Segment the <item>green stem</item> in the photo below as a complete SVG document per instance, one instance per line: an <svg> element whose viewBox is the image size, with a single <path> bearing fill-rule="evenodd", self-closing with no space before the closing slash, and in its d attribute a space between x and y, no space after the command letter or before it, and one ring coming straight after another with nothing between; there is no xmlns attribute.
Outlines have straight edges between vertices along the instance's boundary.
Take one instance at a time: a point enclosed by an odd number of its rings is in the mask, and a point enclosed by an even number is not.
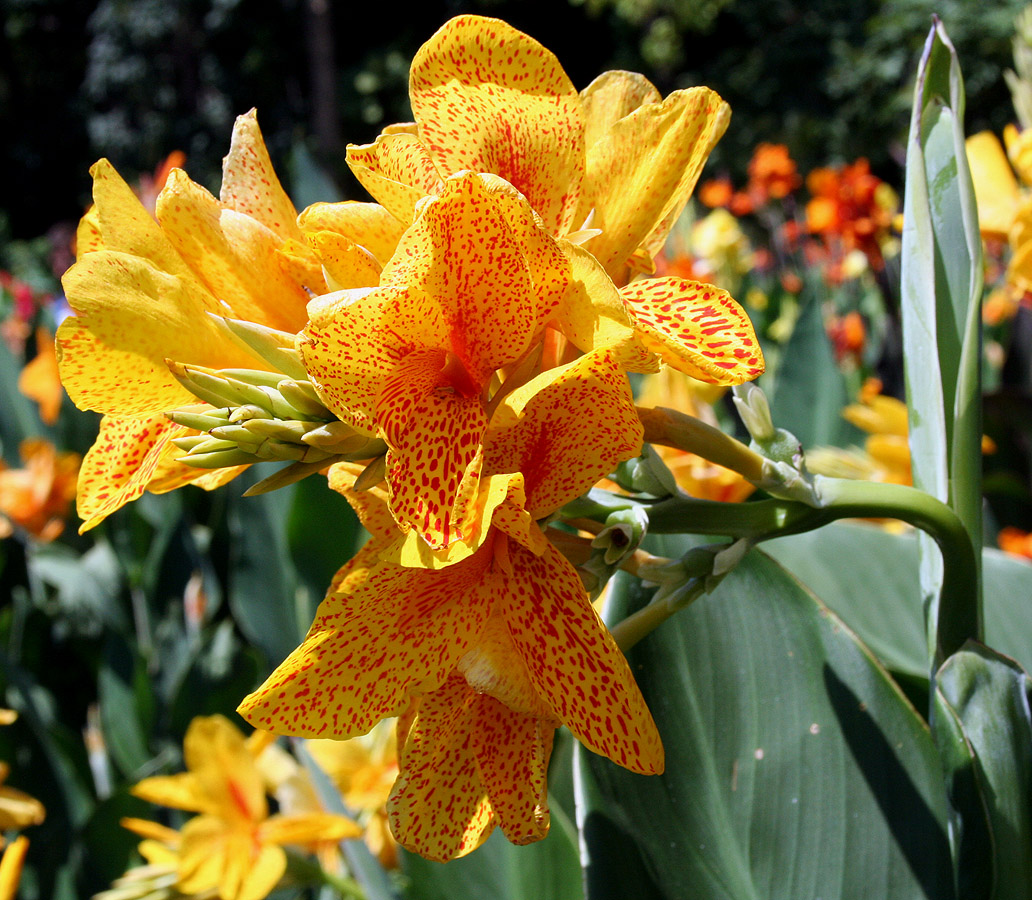
<svg viewBox="0 0 1032 900"><path fill-rule="evenodd" d="M821 506L813 507L797 501L777 499L737 504L729 504L685 498L670 498L648 506L650 531L661 533L693 533L748 538L756 542L812 530L842 518L894 518L927 532L935 541L943 556L944 576L939 608L937 665L962 646L967 639L981 637L978 597L978 569L974 546L961 520L949 507L928 494L908 486L819 477L813 480ZM644 626L654 627L674 612L657 609L641 619L634 627L637 640L645 634Z"/></svg>
<svg viewBox="0 0 1032 900"><path fill-rule="evenodd" d="M313 885L324 884L335 890L345 900L367 900L367 895L361 886L353 879L336 875L327 871L313 859L288 850L287 854L288 868L288 874L300 882Z"/></svg>

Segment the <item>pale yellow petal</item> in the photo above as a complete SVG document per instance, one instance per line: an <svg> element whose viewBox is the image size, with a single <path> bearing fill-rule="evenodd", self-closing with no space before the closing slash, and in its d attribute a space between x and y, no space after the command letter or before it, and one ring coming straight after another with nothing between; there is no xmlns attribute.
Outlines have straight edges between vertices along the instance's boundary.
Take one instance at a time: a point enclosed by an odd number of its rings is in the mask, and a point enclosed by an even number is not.
<svg viewBox="0 0 1032 900"><path fill-rule="evenodd" d="M264 821L258 829L258 838L264 842L279 844L309 844L321 841L336 841L358 837L362 832L361 827L352 820L344 816L327 813L308 813L304 814L272 816Z"/></svg>
<svg viewBox="0 0 1032 900"><path fill-rule="evenodd" d="M151 414L196 402L196 398L176 381L167 368L166 358L215 368L263 366L214 324L208 314L221 312L216 300L190 278L181 278L158 269L149 259L106 250L88 254L62 277L65 291L77 314L64 319L57 332L58 360L63 383L77 406L113 415L126 416Z"/></svg>
<svg viewBox="0 0 1032 900"><path fill-rule="evenodd" d="M204 188L190 180L182 170L173 169L157 200L157 218L169 239L214 297L228 305L231 316L286 331L298 331L304 324L309 296L302 286L290 278L275 252L284 245L284 239L257 219L223 205Z"/></svg>
<svg viewBox="0 0 1032 900"><path fill-rule="evenodd" d="M409 222L403 222L392 215L382 206L376 203L360 203L353 200L339 203L316 203L306 209L298 218L298 224L304 234L315 234L323 231L338 234L363 247L373 255L382 268L393 255L401 236Z"/></svg>
<svg viewBox="0 0 1032 900"><path fill-rule="evenodd" d="M607 135L596 142L588 151L587 182L595 213L592 226L603 231L587 244L619 286L627 281L627 262L639 248L647 254L657 253L673 220L684 206L711 151L727 127L731 110L716 93L703 87L673 92L662 103L647 103L614 123Z"/></svg>
<svg viewBox="0 0 1032 900"><path fill-rule="evenodd" d="M640 73L618 70L604 72L594 79L580 94L585 121L585 145L589 150L597 141L606 136L615 123L647 103L658 103L662 101L662 96L652 83Z"/></svg>
<svg viewBox="0 0 1032 900"><path fill-rule="evenodd" d="M1019 199L1018 184L1002 146L996 136L991 131L983 131L968 138L965 144L967 157L975 190L980 230L985 234L1005 236L1013 222Z"/></svg>
<svg viewBox="0 0 1032 900"><path fill-rule="evenodd" d="M255 219L284 239L302 239L296 223L297 212L276 175L258 125L256 111L252 110L236 118L230 150L223 162L223 174L220 199L224 206Z"/></svg>

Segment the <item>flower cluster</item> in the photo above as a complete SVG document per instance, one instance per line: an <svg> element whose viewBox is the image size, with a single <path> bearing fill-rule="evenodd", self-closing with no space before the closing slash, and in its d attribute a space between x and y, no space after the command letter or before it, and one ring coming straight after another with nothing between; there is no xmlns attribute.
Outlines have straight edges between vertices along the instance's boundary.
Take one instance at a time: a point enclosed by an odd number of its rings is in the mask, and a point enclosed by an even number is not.
<svg viewBox="0 0 1032 900"><path fill-rule="evenodd" d="M677 276L646 277L728 119L728 106L703 86L662 96L642 75L608 71L579 93L551 52L499 20L464 15L447 23L417 52L409 77L414 122L390 126L370 145L348 147L347 163L376 202L318 203L298 215L275 177L253 113L238 119L218 199L173 168L150 216L107 162L94 166L94 206L79 228L79 258L63 282L74 314L57 334L61 376L77 405L105 413L100 436L83 463L78 506L87 528L146 490L165 491L190 482L211 489L261 458L291 461L271 486L326 469L330 486L352 504L372 538L336 575L305 640L239 708L252 725L274 733L343 740L366 733L386 717L397 716L398 775L386 804L393 832L403 845L433 859L448 860L476 848L497 824L514 843L538 840L548 829L546 772L556 726L566 725L587 747L640 774L663 771L662 741L624 657L597 614L550 518L642 449L643 431L625 373L658 371L662 364L714 384L738 384L760 375L763 360L749 318L725 290Z"/></svg>

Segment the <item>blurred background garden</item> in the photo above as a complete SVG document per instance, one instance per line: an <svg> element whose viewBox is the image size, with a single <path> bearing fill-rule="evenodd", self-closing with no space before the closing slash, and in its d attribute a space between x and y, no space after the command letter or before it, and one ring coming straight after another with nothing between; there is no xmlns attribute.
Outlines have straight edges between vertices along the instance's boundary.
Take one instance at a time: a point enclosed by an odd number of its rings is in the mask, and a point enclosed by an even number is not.
<svg viewBox="0 0 1032 900"><path fill-rule="evenodd" d="M450 15L471 12L503 18L554 51L579 89L609 67L643 72L663 93L700 83L716 90L732 107L732 119L660 261L658 272L714 282L746 306L763 344L769 370L760 382L771 398L775 422L799 436L814 472L902 483L910 481L899 316L899 261L904 153L917 59L934 11L943 20L962 61L967 95L966 134L1032 125L1032 22L1015 25L1024 0L985 4L971 0L497 0L426 2L398 7L312 0L0 0L0 531L0 707L18 712L0 735L0 829L30 838L20 892L26 900L89 898L139 863L139 840L175 842L171 834L124 829L124 816L181 826L185 814L161 812L129 791L144 778L183 770L183 739L196 716L224 715L248 732L233 710L302 639L331 576L364 539L348 505L319 478L249 499L241 494L273 469L247 473L223 490L148 494L81 536L73 507L78 463L95 438L100 416L75 409L58 382L52 335L67 310L59 278L74 259L75 226L90 203L90 165L106 156L151 209L171 166L216 192L235 117L255 107L274 163L298 210L317 200L368 199L343 162L346 144L371 142L385 125L411 119L406 91L409 61L419 47ZM1032 278L1020 182L1032 173L1013 137L1014 179L1001 146L988 139L972 163L980 203L995 201L999 219L982 222L987 251L985 321L985 544L1032 559ZM348 850L349 875L325 886L326 895L444 897L451 887L439 867L397 853L384 829L382 807L396 770L390 735L375 733L360 745L249 748L280 808L348 810L367 831L366 844ZM573 790L561 774L554 786L553 839L533 851L558 870L575 897L580 884L571 825ZM711 500L744 500L752 488L725 471L688 457L667 460L686 491ZM669 383L653 397L735 430L728 399ZM490 892L510 850L494 841L463 875ZM290 870L299 885L312 880L300 854ZM315 889L287 887L278 896L316 896Z"/></svg>

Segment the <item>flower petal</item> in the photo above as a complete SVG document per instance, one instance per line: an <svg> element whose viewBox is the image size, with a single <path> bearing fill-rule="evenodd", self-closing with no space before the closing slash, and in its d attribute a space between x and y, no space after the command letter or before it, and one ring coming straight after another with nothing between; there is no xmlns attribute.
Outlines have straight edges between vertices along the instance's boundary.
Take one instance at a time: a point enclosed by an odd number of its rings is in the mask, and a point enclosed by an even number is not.
<svg viewBox="0 0 1032 900"><path fill-rule="evenodd" d="M190 180L182 170L173 169L157 200L157 218L169 239L214 297L228 304L234 317L286 331L297 331L305 324L308 295L301 285L289 278L276 253L285 241L258 220L224 206L204 188Z"/></svg>
<svg viewBox="0 0 1032 900"><path fill-rule="evenodd" d="M542 518L594 486L599 479L612 471L617 463L640 453L643 435L627 379L611 351L595 351L566 366L546 372L506 397L495 413L485 443L485 473L522 471L526 484L527 510L535 520Z"/></svg>
<svg viewBox="0 0 1032 900"><path fill-rule="evenodd" d="M466 684L461 675L455 674L438 690L420 697L416 715L406 735L400 757L401 769L387 804L392 830L403 846L429 859L443 862L469 854L484 841L494 826L492 808L480 778L471 743L478 697Z"/></svg>
<svg viewBox="0 0 1032 900"><path fill-rule="evenodd" d="M362 828L352 820L344 816L327 813L313 813L291 815L275 815L262 822L258 830L259 839L265 842L280 844L309 844L321 841L335 841L358 837L362 834Z"/></svg>
<svg viewBox="0 0 1032 900"><path fill-rule="evenodd" d="M725 291L709 284L673 277L639 280L620 290L646 347L659 354L667 364L702 381L725 385L740 384L758 377L764 370L763 357L750 320L740 305Z"/></svg>
<svg viewBox="0 0 1032 900"><path fill-rule="evenodd" d="M214 812L215 808L210 797L205 793L201 784L195 774L187 772L168 776L155 776L144 779L133 786L129 791L133 795L147 802L162 806L196 812Z"/></svg>
<svg viewBox="0 0 1032 900"><path fill-rule="evenodd" d="M967 157L975 191L980 230L985 234L1006 236L1011 225L1020 199L1017 181L1002 145L996 135L989 131L982 131L968 138L965 143Z"/></svg>
<svg viewBox="0 0 1032 900"><path fill-rule="evenodd" d="M639 247L649 254L659 251L670 226L686 203L709 153L726 128L731 110L717 94L705 87L673 92L661 103L648 103L614 123L607 136L594 143L588 155L587 178L596 213L592 225L603 232L587 245L618 284L626 283L626 262Z"/></svg>
<svg viewBox="0 0 1032 900"><path fill-rule="evenodd" d="M88 254L68 270L61 281L77 315L66 318L57 331L58 357L62 380L77 406L119 416L146 415L197 402L195 398L173 378L164 361L168 358L214 368L233 367L261 368L262 364L226 336L206 313L222 311L215 300L190 278L180 278L158 268L148 259L106 250Z"/></svg>
<svg viewBox="0 0 1032 900"><path fill-rule="evenodd" d="M660 736L622 653L590 604L576 570L552 545L539 557L510 542L510 554L514 572L500 612L505 618L514 644L521 653L539 693L551 703L557 717L589 748L640 774L655 774L663 770L663 752Z"/></svg>
<svg viewBox="0 0 1032 900"><path fill-rule="evenodd" d="M514 711L493 697L484 695L479 698L475 708L476 718L471 733L471 742L480 778L486 789L499 824L510 842L520 845L543 839L548 834L550 819L548 805L547 771L555 730L555 723Z"/></svg>
<svg viewBox="0 0 1032 900"><path fill-rule="evenodd" d="M302 212L298 219L298 224L304 235L313 235L323 231L338 234L363 247L372 253L382 268L393 255L397 244L409 221L402 222L389 213L384 207L376 203L360 203L353 200L337 203L315 203Z"/></svg>
<svg viewBox="0 0 1032 900"><path fill-rule="evenodd" d="M485 552L440 572L400 567L379 560L376 548L367 546L338 573L303 644L281 665L259 689L244 700L238 711L254 725L276 733L344 739L366 732L382 718L398 714L413 694L434 690L443 683L480 632L489 613L493 597L482 581L491 556Z"/></svg>
<svg viewBox="0 0 1032 900"><path fill-rule="evenodd" d="M371 145L348 145L346 160L354 175L370 194L399 221L407 224L413 220L416 204L422 197L438 193L442 185L442 180L429 151L415 134L395 133L379 135Z"/></svg>
<svg viewBox="0 0 1032 900"><path fill-rule="evenodd" d="M445 176L464 170L497 173L523 193L551 233L564 233L571 228L583 175L584 157L584 126L579 96L555 56L536 41L499 20L474 16L459 16L447 22L417 53L411 65L409 94L420 135Z"/></svg>
<svg viewBox="0 0 1032 900"><path fill-rule="evenodd" d="M223 172L220 199L224 206L257 220L283 239L302 239L296 222L297 212L276 175L258 125L256 111L252 110L236 118L230 150L223 162Z"/></svg>
<svg viewBox="0 0 1032 900"><path fill-rule="evenodd" d="M147 417L119 419L105 416L101 421L98 437L84 459L80 469L76 501L78 514L83 521L79 533L92 529L109 515L142 495L156 477L169 478L169 455L178 451L170 442L173 438L196 433L173 423L161 415ZM177 486L202 477L209 473L194 468L191 472L183 472ZM191 468L178 463L176 468L183 470Z"/></svg>
<svg viewBox="0 0 1032 900"><path fill-rule="evenodd" d="M349 462L339 462L331 466L327 475L329 487L345 497L354 510L362 525L371 535L374 540L381 543L395 540L400 534L398 526L389 509L386 488L378 485L363 491L353 491L353 484L365 469L365 465Z"/></svg>
<svg viewBox="0 0 1032 900"><path fill-rule="evenodd" d="M310 246L314 250L322 265L328 285L334 290L376 287L379 283L381 268L379 264L367 250L342 235L327 230L306 235Z"/></svg>
<svg viewBox="0 0 1032 900"><path fill-rule="evenodd" d="M585 123L585 145L589 150L599 140L606 136L614 124L643 105L662 102L662 96L652 83L641 74L627 71L616 70L604 72L593 80L580 94Z"/></svg>
<svg viewBox="0 0 1032 900"><path fill-rule="evenodd" d="M615 353L623 368L635 372L654 372L659 370L659 360L655 354L645 349L638 336L628 308L612 280L590 252L564 241L562 247L571 264L571 280L557 311L558 326L567 339L584 352L610 347Z"/></svg>
<svg viewBox="0 0 1032 900"><path fill-rule="evenodd" d="M243 734L222 715L194 717L184 738L184 759L188 769L196 778L202 791L210 798L218 815L228 821L247 823L259 822L267 817L268 809L262 777L246 745Z"/></svg>

